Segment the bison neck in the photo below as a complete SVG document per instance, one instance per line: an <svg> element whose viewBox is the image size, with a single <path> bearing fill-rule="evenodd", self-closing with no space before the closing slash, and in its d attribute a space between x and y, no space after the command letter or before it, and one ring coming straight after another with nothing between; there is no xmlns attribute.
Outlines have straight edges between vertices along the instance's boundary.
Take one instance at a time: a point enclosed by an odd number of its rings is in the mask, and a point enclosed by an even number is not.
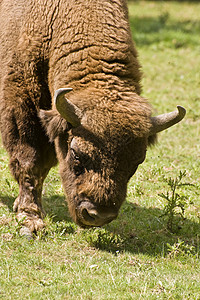
<svg viewBox="0 0 200 300"><path fill-rule="evenodd" d="M94 85L96 88L106 86L111 88L113 86L124 89L125 85L140 94L140 82L141 76L136 52L132 42L128 19L127 7L124 0L117 0L113 1L107 0L72 0L67 2L66 9L59 10L60 17L57 18L54 23L52 41L50 46L49 77L50 86L52 89L52 93L57 89L64 86L69 86L75 89L79 89L89 85ZM60 20L65 21L59 24Z"/></svg>

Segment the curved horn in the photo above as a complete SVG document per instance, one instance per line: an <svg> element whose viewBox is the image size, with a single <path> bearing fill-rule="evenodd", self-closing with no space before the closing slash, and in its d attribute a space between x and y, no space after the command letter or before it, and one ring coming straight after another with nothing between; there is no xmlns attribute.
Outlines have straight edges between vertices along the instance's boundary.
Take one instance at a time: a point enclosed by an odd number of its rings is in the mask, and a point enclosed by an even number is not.
<svg viewBox="0 0 200 300"><path fill-rule="evenodd" d="M177 106L177 108L178 110L168 113L160 115L155 117L151 117L151 120L152 126L150 130L150 135L152 135L164 130L172 126L181 121L184 117L186 113L186 109L181 106Z"/></svg>
<svg viewBox="0 0 200 300"><path fill-rule="evenodd" d="M56 91L54 97L55 104L56 108L62 117L74 127L78 127L81 123L82 113L80 109L70 101L69 100L65 98L65 94L73 90L70 88L61 88L57 90Z"/></svg>

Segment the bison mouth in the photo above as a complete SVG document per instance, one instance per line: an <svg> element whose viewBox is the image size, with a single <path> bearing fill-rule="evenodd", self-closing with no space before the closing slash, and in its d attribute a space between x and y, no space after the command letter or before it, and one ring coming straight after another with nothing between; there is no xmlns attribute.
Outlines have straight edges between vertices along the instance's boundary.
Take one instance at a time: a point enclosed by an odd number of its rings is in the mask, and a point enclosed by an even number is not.
<svg viewBox="0 0 200 300"><path fill-rule="evenodd" d="M80 226L85 228L88 227L99 227L109 223L113 220L117 218L118 214L118 210L114 207L98 206L88 201L82 201L79 205L76 211L77 211L76 217L76 221Z"/></svg>

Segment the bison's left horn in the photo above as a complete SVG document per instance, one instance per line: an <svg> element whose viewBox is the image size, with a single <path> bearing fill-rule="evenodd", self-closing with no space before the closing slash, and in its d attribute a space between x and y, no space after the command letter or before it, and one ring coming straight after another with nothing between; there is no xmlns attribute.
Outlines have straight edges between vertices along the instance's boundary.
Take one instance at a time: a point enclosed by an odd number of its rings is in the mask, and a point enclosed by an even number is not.
<svg viewBox="0 0 200 300"><path fill-rule="evenodd" d="M162 131L172 126L181 121L184 117L186 113L186 109L181 106L177 106L177 108L178 110L168 113L153 117L151 119L152 126L150 130L150 135L152 135Z"/></svg>
<svg viewBox="0 0 200 300"><path fill-rule="evenodd" d="M55 104L56 108L62 117L74 127L78 127L81 123L82 113L80 109L74 104L69 100L65 98L65 94L73 90L70 88L61 88L57 90L56 91L54 97Z"/></svg>

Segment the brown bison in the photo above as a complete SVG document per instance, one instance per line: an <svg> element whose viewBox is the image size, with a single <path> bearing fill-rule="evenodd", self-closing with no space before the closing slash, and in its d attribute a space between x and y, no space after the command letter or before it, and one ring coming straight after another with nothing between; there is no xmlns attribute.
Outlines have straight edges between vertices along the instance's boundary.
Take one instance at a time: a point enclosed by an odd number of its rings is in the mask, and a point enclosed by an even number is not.
<svg viewBox="0 0 200 300"><path fill-rule="evenodd" d="M140 84L141 74L136 51L133 44L129 24L126 0L17 0L0 0L0 124L3 143L10 156L10 168L19 185L19 195L14 203L14 209L19 219L24 219L24 225L32 232L44 227L41 197L43 182L49 171L58 161L60 165L60 173L70 212L73 220L81 226L102 226L116 218L120 207L126 196L127 184L131 176L136 172L138 165L144 162L147 146L155 141L156 133L165 129L180 121L185 116L185 109L179 106L177 111L156 117L151 117L151 108L147 101L140 96L141 88Z"/></svg>

